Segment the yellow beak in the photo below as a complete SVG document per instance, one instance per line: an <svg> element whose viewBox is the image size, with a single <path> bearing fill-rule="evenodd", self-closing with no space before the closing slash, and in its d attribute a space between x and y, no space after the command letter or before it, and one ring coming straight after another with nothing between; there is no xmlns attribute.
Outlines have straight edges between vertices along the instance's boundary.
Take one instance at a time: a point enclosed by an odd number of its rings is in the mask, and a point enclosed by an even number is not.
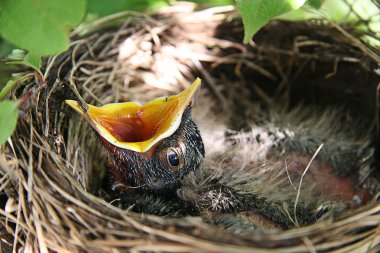
<svg viewBox="0 0 380 253"><path fill-rule="evenodd" d="M200 87L201 81L198 77L192 85L182 92L177 95L155 99L142 106L134 102L116 103L109 104L99 107L88 105L87 115L83 110L79 102L72 100L64 101L83 116L87 120L91 121L94 128L100 136L115 146L126 149L138 152L145 152L161 140L170 136L177 130L181 122L182 115L186 108L191 105L191 101L196 94Z"/></svg>

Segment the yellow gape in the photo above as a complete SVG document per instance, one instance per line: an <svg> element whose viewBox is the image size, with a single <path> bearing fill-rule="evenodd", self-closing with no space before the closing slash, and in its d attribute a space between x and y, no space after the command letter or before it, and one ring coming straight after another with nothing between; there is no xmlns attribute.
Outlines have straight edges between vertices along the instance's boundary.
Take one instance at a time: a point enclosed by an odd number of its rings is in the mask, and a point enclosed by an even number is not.
<svg viewBox="0 0 380 253"><path fill-rule="evenodd" d="M72 100L64 101L83 116L87 120L92 121L94 127L98 134L110 143L118 147L138 152L145 152L161 140L168 137L174 133L179 127L184 110L191 104L192 98L196 95L202 81L198 77L192 85L178 95L158 98L153 100L142 106L134 102L116 103L109 104L99 107L88 105L87 112L89 119L84 112L79 102Z"/></svg>

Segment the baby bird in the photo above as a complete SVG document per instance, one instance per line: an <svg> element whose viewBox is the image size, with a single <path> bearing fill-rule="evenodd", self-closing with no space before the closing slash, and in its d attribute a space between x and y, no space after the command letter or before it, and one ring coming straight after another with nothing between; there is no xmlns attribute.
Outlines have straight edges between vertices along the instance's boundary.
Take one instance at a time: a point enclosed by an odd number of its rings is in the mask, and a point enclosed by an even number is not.
<svg viewBox="0 0 380 253"><path fill-rule="evenodd" d="M187 176L179 192L181 198L194 203L209 222L228 229L236 233L241 233L257 230L281 230L311 224L319 220L333 217L344 211L368 204L375 196L380 188L373 174L374 151L366 135L358 133L354 123L347 125L339 120L340 110L320 110L316 108L298 107L290 110L274 104L267 111L260 105L252 104L251 108L247 108L249 126L242 130L230 130L228 120L217 118L213 122L209 120L198 120L205 144L207 156L201 168L193 175Z"/></svg>
<svg viewBox="0 0 380 253"><path fill-rule="evenodd" d="M374 196L378 189L378 184L368 179L373 150L363 138L356 137L356 133L338 122L338 111L327 111L321 114L312 109L301 108L290 110L274 106L268 112L255 104L246 113L251 116L249 130L229 130L230 120L228 114L223 114L214 122L210 119L215 116L211 109L210 100L206 98L203 105L197 107L196 114L205 145L191 115L192 101L200 86L199 78L190 87L178 95L156 99L142 106L132 102L112 104L96 107L67 99L66 103L79 112L94 130L109 154L113 176L111 180L115 192L105 194L107 199L115 204L115 199L119 199L118 206L137 212L175 216L198 215L208 222L239 233L260 229L268 230L280 230L314 223L320 219L330 217L339 212L365 204Z"/></svg>
<svg viewBox="0 0 380 253"><path fill-rule="evenodd" d="M133 102L108 104L101 107L89 105L82 105L78 102L73 100L66 100L66 103L82 115L95 132L108 152L113 174L113 187L126 191L132 188L147 192L155 192L163 195L167 193L172 192L180 186L180 179L190 172L198 169L204 156L204 149L203 142L197 127L193 121L191 115L192 100L200 88L200 79L197 79L191 86L181 93L174 96L158 98L142 106Z"/></svg>

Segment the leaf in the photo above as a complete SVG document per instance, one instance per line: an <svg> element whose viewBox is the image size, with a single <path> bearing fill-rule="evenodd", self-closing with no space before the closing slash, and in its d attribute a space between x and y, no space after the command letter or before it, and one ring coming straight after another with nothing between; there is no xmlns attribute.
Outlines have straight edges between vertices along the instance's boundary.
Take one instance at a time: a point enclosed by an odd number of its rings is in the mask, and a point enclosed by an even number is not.
<svg viewBox="0 0 380 253"><path fill-rule="evenodd" d="M318 9L322 6L325 0L307 0L307 4L310 5L310 6L315 8Z"/></svg>
<svg viewBox="0 0 380 253"><path fill-rule="evenodd" d="M1 60L7 57L7 55L9 55L14 48L15 47L6 41L0 38L0 60Z"/></svg>
<svg viewBox="0 0 380 253"><path fill-rule="evenodd" d="M0 33L3 37L17 46L39 55L48 55L57 53L66 50L69 42L68 35L71 28L79 23L84 17L86 5L86 0L15 0L0 0Z"/></svg>
<svg viewBox="0 0 380 253"><path fill-rule="evenodd" d="M110 1L100 0L88 0L88 13L94 14L98 17L100 17L123 11L143 11L149 9L156 9L164 6L168 6L170 1L168 0L114 0Z"/></svg>
<svg viewBox="0 0 380 253"><path fill-rule="evenodd" d="M198 5L197 8L199 8L199 7L203 9L204 8L215 7L219 6L234 5L236 1L232 0L197 0L186 0L188 1L196 3Z"/></svg>
<svg viewBox="0 0 380 253"><path fill-rule="evenodd" d="M24 50L18 49L13 49L11 53L12 54L9 54L7 58L8 58L8 60L18 61L22 61L25 57L26 56L26 52Z"/></svg>
<svg viewBox="0 0 380 253"><path fill-rule="evenodd" d="M40 72L41 56L36 54L30 53L28 53L25 57L23 61L22 62L26 65L30 67L31 67L37 71L42 75L41 70Z"/></svg>
<svg viewBox="0 0 380 253"><path fill-rule="evenodd" d="M17 83L17 79L12 79L8 81L5 86L1 89L0 94L0 100L2 100L8 93Z"/></svg>
<svg viewBox="0 0 380 253"><path fill-rule="evenodd" d="M5 100L7 101L1 101L0 104L0 127L1 125L0 132L0 145L3 145L9 137L13 132L16 126L17 122L18 114L18 110L17 103L13 101Z"/></svg>
<svg viewBox="0 0 380 253"><path fill-rule="evenodd" d="M42 56L31 52L26 54L25 51L18 49L14 49L10 55L8 56L8 60L12 60L7 62L7 64L19 64L28 66L39 72L42 77L42 73L40 69L41 59Z"/></svg>
<svg viewBox="0 0 380 253"><path fill-rule="evenodd" d="M269 21L274 18L280 15L299 8L307 1L305 0L237 0L237 6L242 16L244 27L245 32L244 39L244 43L248 43L254 34L263 26Z"/></svg>

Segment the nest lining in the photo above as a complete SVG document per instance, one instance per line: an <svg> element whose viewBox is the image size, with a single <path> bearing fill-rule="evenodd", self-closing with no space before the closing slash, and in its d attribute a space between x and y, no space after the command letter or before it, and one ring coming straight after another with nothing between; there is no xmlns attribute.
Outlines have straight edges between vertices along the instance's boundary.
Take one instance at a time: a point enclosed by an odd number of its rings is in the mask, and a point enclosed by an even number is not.
<svg viewBox="0 0 380 253"><path fill-rule="evenodd" d="M257 108L251 104L252 97L264 101L259 108L273 104L273 99L295 101L298 94L291 91L300 87L294 84L308 66L331 63L328 74L340 76L335 64L352 64L352 58L360 71L367 74L375 63L365 57L366 53L351 47L349 57L339 50L347 46L345 39L334 38L332 43L320 43L310 52L295 53L294 50L273 45L273 41L258 33L258 44L249 50L240 44L239 35L232 39L228 37L231 30L241 35L241 23L229 19L231 10L209 10L202 13L194 13L185 8L154 18L141 15L129 18L119 27L106 27L87 36L74 39L70 50L47 60L45 72L46 85L32 82L18 86L12 96L17 97L23 92L34 90L34 99L23 105L21 119L14 136L1 157L1 167L6 169L2 180L1 188L8 196L7 204L1 212L3 228L15 237L7 239L3 244L17 242L13 247L35 250L105 252L115 249L136 251L164 251L187 252L191 251L224 252L265 252L275 248L283 252L316 251L327 251L338 248L342 251L369 249L375 251L380 239L378 228L380 207L374 203L347 215L294 230L270 233L236 233L210 225L196 217L171 218L135 213L118 207L92 194L98 189L106 159L93 133L64 106L63 100L83 98L87 103L102 104L118 101L138 101L143 103L155 97L177 93L184 88L180 84L190 84L196 76L202 76L206 83L198 103L213 112L223 107L231 119L242 117L236 112L244 108L243 114L251 115ZM363 128L370 126L375 112L371 102L376 78L371 76L366 81L367 88L359 91L360 97L371 98L360 102L361 114L371 115L370 120L364 120ZM215 125L212 142L225 132L226 123L216 118ZM240 129L248 126L251 119L245 116L232 128ZM356 108L347 106L348 118L357 115ZM209 151L211 156L221 152L215 144ZM321 26L322 38L328 37L328 28ZM296 25L307 29L318 26L306 23ZM208 179L218 176L219 170L204 177ZM210 116L203 109L193 114ZM193 182L191 177L185 187L194 188ZM336 40L345 45L336 49ZM235 110L230 110L232 102L238 105ZM262 45L266 40L272 41L269 46ZM321 49L329 53L320 57ZM163 70L169 66L171 70L169 74ZM280 88L274 87L274 83L281 83ZM272 26L284 27L276 22ZM147 202L160 200L147 198ZM204 19L205 12L211 15ZM255 86L247 84L255 81ZM223 29L229 31L222 35ZM205 131L206 140L209 133Z"/></svg>

